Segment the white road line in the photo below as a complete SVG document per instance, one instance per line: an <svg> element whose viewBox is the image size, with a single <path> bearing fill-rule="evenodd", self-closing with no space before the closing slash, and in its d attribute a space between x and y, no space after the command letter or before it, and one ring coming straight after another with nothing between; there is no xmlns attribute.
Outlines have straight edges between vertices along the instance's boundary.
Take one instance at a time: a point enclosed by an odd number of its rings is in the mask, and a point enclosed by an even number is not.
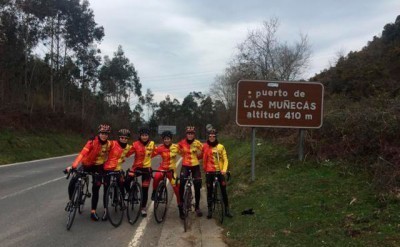
<svg viewBox="0 0 400 247"><path fill-rule="evenodd" d="M4 165L0 165L0 169L1 168L12 166L26 164L38 162L49 160L57 159L62 158L74 156L78 155L76 154L69 154L71 155L67 155L55 157L42 159L35 160L31 161L21 162L9 164Z"/></svg>
<svg viewBox="0 0 400 247"><path fill-rule="evenodd" d="M133 236L128 246L129 247L135 247L140 246L140 241L144 233L150 218L152 218L152 215L153 211L149 212L145 219L143 219L133 235ZM177 162L177 170L180 165L182 160L182 158L180 158ZM154 204L153 200L148 208L149 209L154 208L153 205ZM167 184L169 181L170 180L167 180ZM172 197L173 199L173 196Z"/></svg>
<svg viewBox="0 0 400 247"><path fill-rule="evenodd" d="M140 241L144 233L150 218L152 218L152 212L153 211L149 212L147 216L143 219L138 227L135 232L132 239L129 244L128 247L135 247L140 246ZM148 208L148 209L153 208L153 206L154 202L152 202Z"/></svg>
<svg viewBox="0 0 400 247"><path fill-rule="evenodd" d="M24 189L20 191L9 194L0 198L0 200L1 200L18 195L24 193L28 191L45 185L59 180L63 178L65 178L65 176L64 176L51 180L47 181L43 183L35 185L31 187Z"/></svg>

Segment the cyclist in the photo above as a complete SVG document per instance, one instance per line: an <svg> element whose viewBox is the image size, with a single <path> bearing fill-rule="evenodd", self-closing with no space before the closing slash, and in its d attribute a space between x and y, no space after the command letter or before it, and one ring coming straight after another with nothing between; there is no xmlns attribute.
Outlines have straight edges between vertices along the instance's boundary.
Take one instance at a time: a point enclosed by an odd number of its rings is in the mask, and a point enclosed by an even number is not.
<svg viewBox="0 0 400 247"><path fill-rule="evenodd" d="M210 129L208 132L208 138L207 142L203 146L203 168L206 173L207 195L207 200L208 212L207 217L209 220L212 216L211 201L212 203L212 185L216 175L207 172L214 172L218 171L222 173L218 177L219 183L220 181L222 195L225 207L225 215L228 217L233 217L229 210L228 202L228 198L226 190L226 186L225 175L228 168L228 162L227 153L224 146L218 142L217 137L217 131L214 129Z"/></svg>
<svg viewBox="0 0 400 247"><path fill-rule="evenodd" d="M92 220L96 221L100 220L96 212L99 196L99 192L102 181L103 169L103 165L107 158L111 143L108 139L109 134L111 131L111 127L106 124L102 124L98 126L98 135L87 141L86 145L84 147L71 166L66 168L68 172L71 169L76 169L79 165L79 163L82 163L82 167L84 171L88 172L92 172L93 179L92 184L91 216L90 216ZM75 186L76 181L78 178L74 176L70 181L68 188L69 197L71 201L71 199Z"/></svg>
<svg viewBox="0 0 400 247"><path fill-rule="evenodd" d="M167 171L172 170L174 174L174 177L176 177L176 160L179 153L179 148L177 144L173 144L172 141L173 136L172 132L168 131L164 131L161 135L163 142L164 143L155 148L153 153L153 157L159 155L161 156L162 160L160 165L156 170L163 170ZM176 181L173 177L171 173L167 173L167 176L173 188L175 194L179 209L179 213L180 217L183 217L183 212L182 207L180 202L179 189L178 184L177 186ZM152 200L154 200L156 188L163 177L163 174L160 172L156 172L154 176L153 187Z"/></svg>
<svg viewBox="0 0 400 247"><path fill-rule="evenodd" d="M180 176L180 186L179 190L180 198L180 202L183 202L183 197L186 180L189 174L189 170L191 170L193 178L195 178L194 182L195 196L195 205L196 215L200 218L203 214L199 207L200 201L200 190L202 185L201 178L201 173L199 164L199 160L203 146L201 142L195 138L195 126L186 126L186 138L180 141L178 144L182 158L182 166Z"/></svg>
<svg viewBox="0 0 400 247"><path fill-rule="evenodd" d="M124 195L124 175L122 171L122 163L126 160L124 159L128 157L133 153L128 153L132 146L128 144L128 140L131 135L130 131L127 129L120 129L118 132L118 140L111 141L110 149L109 153L108 158L104 165L104 171L107 172L114 171L118 171L122 172L118 179L120 182L120 190ZM105 176L104 181L104 190L103 203L104 207L106 206L107 190L110 184L111 176ZM102 219L103 221L107 220L107 213L105 207L104 212Z"/></svg>
<svg viewBox="0 0 400 247"><path fill-rule="evenodd" d="M130 155L135 154L134 162L128 173L129 175L125 181L125 189L128 191L135 172L137 170L142 172L141 177L142 175L142 194L143 198L141 207L141 216L146 217L147 215L146 208L148 197L148 191L150 183L151 177L151 157L153 153L155 146L154 142L149 139L150 129L144 127L139 130L139 140L135 141L132 146L128 153Z"/></svg>

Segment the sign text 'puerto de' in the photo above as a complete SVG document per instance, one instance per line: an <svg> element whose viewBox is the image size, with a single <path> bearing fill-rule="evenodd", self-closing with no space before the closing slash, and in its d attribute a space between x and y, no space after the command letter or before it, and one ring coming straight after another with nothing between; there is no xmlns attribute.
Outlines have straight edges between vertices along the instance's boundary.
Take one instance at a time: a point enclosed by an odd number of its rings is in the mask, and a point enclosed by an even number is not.
<svg viewBox="0 0 400 247"><path fill-rule="evenodd" d="M294 82L272 81L240 80L237 85L237 94L236 121L239 126L260 127L302 128L318 128L322 126L323 108L323 100L324 88L321 83L309 82Z"/></svg>

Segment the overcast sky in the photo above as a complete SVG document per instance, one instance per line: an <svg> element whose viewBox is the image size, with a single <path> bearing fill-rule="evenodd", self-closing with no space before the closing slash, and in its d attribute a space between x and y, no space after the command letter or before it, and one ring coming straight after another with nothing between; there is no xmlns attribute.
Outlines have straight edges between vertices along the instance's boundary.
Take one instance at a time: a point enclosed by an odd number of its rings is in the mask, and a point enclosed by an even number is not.
<svg viewBox="0 0 400 247"><path fill-rule="evenodd" d="M167 94L181 101L191 91L209 92L210 86L216 75L222 74L235 53L237 45L244 40L249 30L259 27L263 21L275 17L279 18L280 24L278 34L279 40L291 43L298 41L300 32L308 35L312 50L312 55L309 68L301 78L307 79L328 67L340 51L346 54L350 51L361 50L374 35L380 36L385 24L394 22L400 11L400 0L394 0L286 0L243 0L239 1L225 0L112 0L88 0L94 12L96 22L105 28L105 36L100 46L103 54L111 57L121 44L126 55L134 65L138 72L143 86L142 92L149 88L154 92L156 101L163 100Z"/></svg>

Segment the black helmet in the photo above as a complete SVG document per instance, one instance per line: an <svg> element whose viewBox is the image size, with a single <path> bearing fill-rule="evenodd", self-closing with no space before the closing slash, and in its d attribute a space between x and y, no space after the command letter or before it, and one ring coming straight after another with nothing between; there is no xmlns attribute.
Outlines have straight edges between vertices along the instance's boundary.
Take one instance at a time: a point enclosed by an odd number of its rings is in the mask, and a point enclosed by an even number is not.
<svg viewBox="0 0 400 247"><path fill-rule="evenodd" d="M150 133L150 129L146 127L143 127L139 129L139 135L145 134L149 135Z"/></svg>
<svg viewBox="0 0 400 247"><path fill-rule="evenodd" d="M129 138L131 134L129 130L127 129L121 129L118 131L118 135L119 137L124 136Z"/></svg>
<svg viewBox="0 0 400 247"><path fill-rule="evenodd" d="M172 139L173 135L171 131L165 131L163 132L162 132L161 136L163 140L165 137L170 137L168 138Z"/></svg>

